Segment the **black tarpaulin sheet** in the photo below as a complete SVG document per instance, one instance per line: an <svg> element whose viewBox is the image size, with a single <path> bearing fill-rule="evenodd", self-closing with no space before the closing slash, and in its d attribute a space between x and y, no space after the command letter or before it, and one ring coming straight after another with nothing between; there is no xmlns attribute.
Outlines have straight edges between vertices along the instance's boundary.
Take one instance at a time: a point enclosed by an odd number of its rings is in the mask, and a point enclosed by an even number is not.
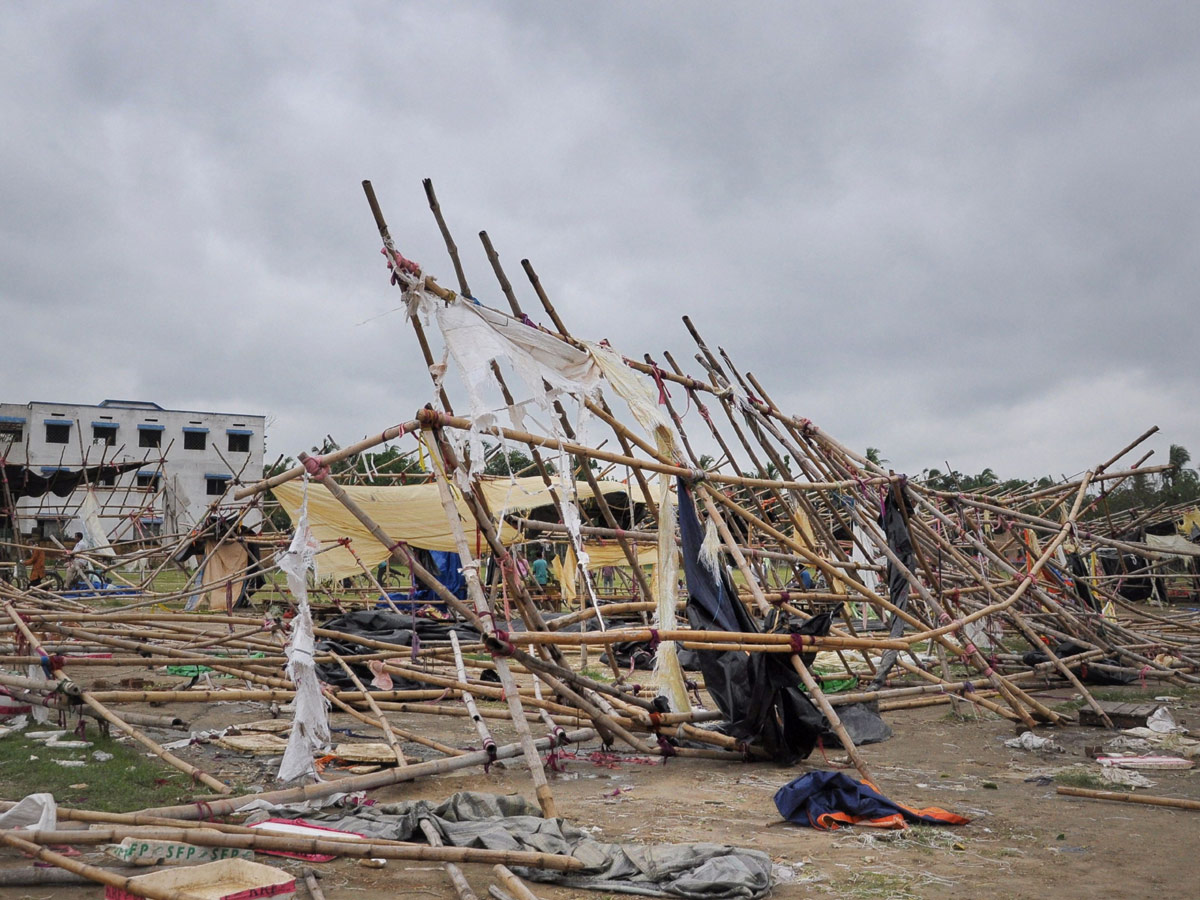
<svg viewBox="0 0 1200 900"><path fill-rule="evenodd" d="M468 625L445 622L382 610L360 610L343 615L323 623L319 627L398 646L414 647L414 633L418 650L422 641L433 640L448 641L450 630L456 632L461 643L474 643L481 640L479 633ZM353 655L362 652L362 646L349 638L342 640L320 637L315 644L315 656L331 652L341 655ZM353 682L339 665L330 663L317 666L318 678L340 688L354 690ZM365 666L352 665L356 672L366 683L374 676ZM403 680L393 675L393 681L399 684Z"/></svg>
<svg viewBox="0 0 1200 900"><path fill-rule="evenodd" d="M1092 593L1086 579L1091 576L1086 564L1078 552L1068 552L1066 555L1070 571L1073 578L1074 588L1077 595L1088 607L1097 612L1101 611L1100 605Z"/></svg>
<svg viewBox="0 0 1200 900"><path fill-rule="evenodd" d="M778 763L791 764L810 755L828 722L799 688L801 682L786 654L733 651L695 651L707 689L727 721L721 730L741 740L759 743ZM741 603L725 569L713 572L699 559L703 533L688 487L680 480L678 484L678 511L682 557L689 596L685 612L692 629L743 632L760 631Z"/></svg>
<svg viewBox="0 0 1200 900"><path fill-rule="evenodd" d="M99 465L76 469L57 469L44 475L24 465L4 463L4 475L7 480L9 490L14 501L23 497L40 497L48 493L65 498L82 485L96 483L101 475L117 475L147 466L146 460L114 464Z"/></svg>
<svg viewBox="0 0 1200 900"><path fill-rule="evenodd" d="M914 572L916 560L908 528L905 519L905 514L896 499L896 492L888 491L884 503L882 523L889 548L909 572ZM907 576L889 558L887 566L887 577L890 603L900 610L907 611L909 598L910 584ZM895 664L898 654L897 650L886 650L882 657L873 682L874 686L881 687L885 684L888 673ZM899 638L903 632L905 623L899 616L893 613L889 620L889 637L893 639Z"/></svg>
<svg viewBox="0 0 1200 900"><path fill-rule="evenodd" d="M1129 684L1137 680L1136 675L1129 673L1108 672L1098 669L1086 662L1070 665L1068 669L1084 683L1103 686ZM1054 649L1054 653L1060 660L1086 652L1089 648L1072 641L1062 641ZM1045 653L1035 650L1030 650L1021 657L1025 665L1032 667L1049 661L1049 656ZM1091 661L1095 663L1115 667L1120 667L1128 665L1119 657L1113 656Z"/></svg>

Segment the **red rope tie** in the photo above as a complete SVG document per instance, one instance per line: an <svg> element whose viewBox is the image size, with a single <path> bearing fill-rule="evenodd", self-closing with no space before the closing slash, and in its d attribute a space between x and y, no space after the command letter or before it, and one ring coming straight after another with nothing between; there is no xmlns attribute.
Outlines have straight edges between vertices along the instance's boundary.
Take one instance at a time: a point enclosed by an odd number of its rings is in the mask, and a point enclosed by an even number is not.
<svg viewBox="0 0 1200 900"><path fill-rule="evenodd" d="M845 769L850 767L847 765L840 765L832 762L829 758L824 747L822 738L818 737L817 742L817 746L827 766L832 769Z"/></svg>
<svg viewBox="0 0 1200 900"><path fill-rule="evenodd" d="M804 653L805 635L797 633L791 633L789 636L790 645L793 653L798 654Z"/></svg>
<svg viewBox="0 0 1200 900"><path fill-rule="evenodd" d="M303 462L304 468L310 476L318 480L322 479L330 474L330 469L324 462L323 457L319 456L309 456Z"/></svg>
<svg viewBox="0 0 1200 900"><path fill-rule="evenodd" d="M566 772L566 767L563 761L563 754L556 749L551 748L547 754L545 761L546 766L551 772L559 774ZM550 735L551 739L554 740L554 735Z"/></svg>
<svg viewBox="0 0 1200 900"><path fill-rule="evenodd" d="M489 645L489 649L493 657L511 657L517 649L514 643L509 640L509 632L502 629L496 629L493 643L499 643L500 647L497 649Z"/></svg>
<svg viewBox="0 0 1200 900"><path fill-rule="evenodd" d="M812 434L814 430L814 426L810 419L806 418L801 418L799 421L801 433L807 436Z"/></svg>
<svg viewBox="0 0 1200 900"><path fill-rule="evenodd" d="M649 717L652 725L656 728L661 726L662 722L662 714L658 712L650 712Z"/></svg>
<svg viewBox="0 0 1200 900"><path fill-rule="evenodd" d="M782 593L777 596L772 597L768 598L768 603L773 606L780 606L784 601Z"/></svg>
<svg viewBox="0 0 1200 900"><path fill-rule="evenodd" d="M790 593L786 590L781 590L779 603L788 603L790 600Z"/></svg>
<svg viewBox="0 0 1200 900"><path fill-rule="evenodd" d="M702 418L711 426L713 425L708 409L704 404L697 399L697 409Z"/></svg>
<svg viewBox="0 0 1200 900"><path fill-rule="evenodd" d="M413 261L407 259L398 251L394 249L389 250L386 246L380 251L388 260L387 264L389 269L393 271L393 284L398 281L398 271L403 271L414 276L418 276L421 271L420 266Z"/></svg>
<svg viewBox="0 0 1200 900"><path fill-rule="evenodd" d="M342 537L337 539L337 544L344 547L349 548L352 539L348 537Z"/></svg>
<svg viewBox="0 0 1200 900"><path fill-rule="evenodd" d="M952 619L948 612L943 611L939 617L939 622L942 624L947 624L951 623Z"/></svg>
<svg viewBox="0 0 1200 900"><path fill-rule="evenodd" d="M211 805L204 801L194 801L198 811L199 821L215 821L215 817Z"/></svg>
<svg viewBox="0 0 1200 900"><path fill-rule="evenodd" d="M1142 689L1146 689L1147 674L1153 670L1150 665L1146 665L1141 668L1138 675Z"/></svg>
<svg viewBox="0 0 1200 900"><path fill-rule="evenodd" d="M678 755L676 749L668 740L665 736L660 734L656 737L661 756L664 757L664 763L666 758L675 757Z"/></svg>
<svg viewBox="0 0 1200 900"><path fill-rule="evenodd" d="M649 628L650 636L649 645L651 652L655 652L660 644L660 637L659 630L654 628Z"/></svg>
<svg viewBox="0 0 1200 900"><path fill-rule="evenodd" d="M658 401L659 405L667 405L667 400L670 396L669 391L666 387L663 376L663 371L656 365L651 365L651 373L659 390L659 396Z"/></svg>

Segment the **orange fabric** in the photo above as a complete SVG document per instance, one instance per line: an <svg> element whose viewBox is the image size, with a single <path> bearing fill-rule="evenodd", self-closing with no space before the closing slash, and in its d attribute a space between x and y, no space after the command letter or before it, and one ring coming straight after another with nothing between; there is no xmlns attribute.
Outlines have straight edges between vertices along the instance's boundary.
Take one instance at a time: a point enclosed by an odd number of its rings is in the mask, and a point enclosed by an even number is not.
<svg viewBox="0 0 1200 900"><path fill-rule="evenodd" d="M902 830L909 827L903 815L898 813L891 815L874 818L866 817L856 817L844 812L837 811L817 816L815 825L830 830L837 830L844 826L860 826L896 830ZM916 809L903 804L895 804L916 815L936 819L947 824L962 825L969 824L970 820L938 807L928 807ZM878 788L872 781L864 779L862 782L881 794Z"/></svg>
<svg viewBox="0 0 1200 900"><path fill-rule="evenodd" d="M44 578L46 573L46 558L44 549L35 545L32 549L29 560L23 560L23 564L29 567L30 571L29 576L31 581L35 581Z"/></svg>

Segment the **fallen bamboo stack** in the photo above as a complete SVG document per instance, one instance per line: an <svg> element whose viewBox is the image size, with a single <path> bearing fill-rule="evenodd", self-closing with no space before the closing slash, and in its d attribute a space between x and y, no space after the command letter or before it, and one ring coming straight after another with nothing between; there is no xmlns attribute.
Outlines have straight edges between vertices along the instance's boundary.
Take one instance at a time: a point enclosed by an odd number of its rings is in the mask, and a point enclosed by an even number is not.
<svg viewBox="0 0 1200 900"><path fill-rule="evenodd" d="M836 740L865 779L871 770L838 712L858 703L879 711L946 702L1039 728L1067 721L1035 696L1037 685L1066 684L1105 722L1088 673L1185 685L1200 684L1200 619L1136 606L1122 591L1132 578L1159 578L1167 555L1131 534L1137 515L1115 523L1103 513L1106 491L1162 467L1123 462L1153 433L1153 428L1073 480L1007 491L949 492L895 473L840 443L808 419L780 410L754 373L739 369L721 347L711 348L686 316L699 370L690 376L666 353L669 370L572 336L527 259L521 265L549 325L538 326L524 308L486 234L483 242L509 313L475 303L455 246L429 183L425 188L459 281L452 292L398 253L372 189L364 184L393 280L403 292L416 342L431 371L433 406L350 447L319 455L299 454L301 464L236 492L239 500L277 495L297 534L263 533L261 544L284 552L312 521L312 558L367 578L366 588L314 583L311 661L325 666L326 698L338 711L381 732L394 768L234 798L227 784L167 750L141 730L165 724L152 713L113 711L121 703L290 703L301 693L285 667L297 649L289 591L276 584L276 563L261 567L267 582L252 611L182 612L179 606L249 575L155 592L156 576L188 535L167 540L162 565L131 585L136 594L116 609L0 582L4 666L34 668L0 676L16 698L68 715L88 711L221 796L114 820L109 831L36 833L5 841L88 877L106 879L34 844L95 841L145 833L218 846L273 847L284 841L221 826L168 829L169 823L230 815L251 799L290 804L520 758L545 816L558 812L543 753L591 738L648 757L731 761L804 758L813 745L780 746L765 721L746 724L708 675L770 670L796 704L812 711L803 733ZM474 897L456 864L476 861L570 869L570 860L436 847L337 846L338 854L441 861L459 897ZM409 487L361 487L353 463L388 442L405 443ZM389 594L374 567L391 565L441 609L448 632L420 639L416 603ZM101 688L93 675L110 667L159 670L166 666L197 667L163 690ZM552 546L568 610L555 610L541 583L522 574L525 545ZM407 645L381 640L339 615L352 600L380 606L409 632ZM433 507L440 529L405 527L376 496L417 498ZM467 383L466 409L455 413L435 348L438 337ZM462 739L482 747L465 751L421 733L427 716L462 720ZM515 450L536 474L487 476L484 465ZM463 589L431 562L430 551L455 553ZM528 889L500 866L495 872L513 897L526 897ZM685 424L718 450L718 459L701 455ZM1095 561L1116 553L1121 575L1104 574ZM235 679L228 690L197 683L204 674ZM506 721L517 739L499 746L492 728ZM612 677L587 666L591 650L600 650ZM679 653L693 652L700 668L685 675ZM105 564L118 575L141 551ZM230 534L212 531L212 554ZM700 726L723 721L729 733ZM629 408L629 424L613 408Z"/></svg>

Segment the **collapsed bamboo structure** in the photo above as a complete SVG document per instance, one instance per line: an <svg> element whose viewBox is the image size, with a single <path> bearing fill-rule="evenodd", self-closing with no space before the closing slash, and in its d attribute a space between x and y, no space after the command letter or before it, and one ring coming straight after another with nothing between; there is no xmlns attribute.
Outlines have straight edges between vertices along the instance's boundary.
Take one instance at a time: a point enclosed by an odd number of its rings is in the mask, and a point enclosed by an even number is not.
<svg viewBox="0 0 1200 900"><path fill-rule="evenodd" d="M1089 689L1088 672L1182 685L1200 684L1200 625L1195 616L1147 609L1122 591L1134 579L1153 578L1169 556L1200 560L1200 548L1164 552L1139 539L1136 516L1115 523L1098 515L1107 491L1131 477L1163 469L1126 461L1156 429L1145 432L1074 479L1005 493L940 490L887 468L844 445L813 422L778 407L758 377L709 344L686 315L683 322L697 349L694 375L663 354L670 370L572 335L528 260L520 263L548 324L539 325L521 303L486 232L480 235L509 311L492 310L475 300L431 183L424 186L458 280L451 291L398 251L370 183L363 183L391 276L432 379L431 404L369 438L327 454L298 454L299 464L234 492L235 500L279 498L298 535L314 517L313 559L350 559L367 582L354 590L313 583L314 640L343 646L308 654L350 684L326 686L330 703L383 734L395 765L382 771L265 792L255 800L297 802L520 758L545 817L558 815L545 752L598 735L604 744L639 754L730 762L804 759L823 738L839 745L865 780L874 776L838 710L866 703L873 713L939 703L1000 716L1033 728L1063 724L1068 716L1041 703L1032 688L1052 682L1069 685L1103 722L1108 717ZM125 703L291 702L301 693L286 669L295 647L290 591L276 584L280 557L196 587L194 573L169 590L155 591L156 579L184 542L206 536L203 529L165 541L157 566L134 581L126 570L147 552L140 546L95 563L127 582L119 606L100 608L82 597L0 583L0 632L11 644L0 665L32 667L27 675L0 673L5 691L65 715L88 711L221 795L114 823L149 828L231 814L248 799L143 735L137 718L110 709ZM395 530L364 490L333 468L390 442L424 463L404 481L426 490L444 518L444 547ZM736 718L708 678L718 665L769 666L811 713L802 742L782 742L769 726L707 728ZM327 622L356 601L395 614L417 612L381 582L375 565L400 569L460 631L400 646ZM170 690L106 689L85 685L84 673L128 665L197 667L241 682L222 691L193 682ZM353 851L321 844L320 851L442 861L459 897L472 895L455 863L475 861L569 868L567 861L370 845ZM483 475L487 457L507 459L513 449L527 457L544 504L497 508L488 491L526 474ZM560 572L557 598L522 573L524 544L550 545ZM421 716L467 719L462 732L482 747L468 752L421 735ZM227 540L250 540L282 553L290 536L267 532L247 537L212 521L210 556ZM251 614L233 607L231 586L253 574L265 580ZM188 840L248 847L272 842L217 828ZM452 551L464 584L452 590L426 554ZM62 866L59 856L33 846L68 839L49 832L6 842ZM178 607L226 587L225 610L184 613ZM455 411L446 378L449 358L466 386L465 404ZM517 740L499 747L488 720L511 723ZM322 520L312 511L319 493L347 518ZM439 755L423 762L407 758L406 743ZM699 674L685 675L679 653L700 658ZM1105 554L1117 556L1119 575L1098 567ZM651 674L635 669L637 653L656 664ZM528 891L498 869L514 897ZM616 648L631 646L633 662L619 662ZM586 665L598 650L608 672ZM1194 574L1177 576L1194 591Z"/></svg>

